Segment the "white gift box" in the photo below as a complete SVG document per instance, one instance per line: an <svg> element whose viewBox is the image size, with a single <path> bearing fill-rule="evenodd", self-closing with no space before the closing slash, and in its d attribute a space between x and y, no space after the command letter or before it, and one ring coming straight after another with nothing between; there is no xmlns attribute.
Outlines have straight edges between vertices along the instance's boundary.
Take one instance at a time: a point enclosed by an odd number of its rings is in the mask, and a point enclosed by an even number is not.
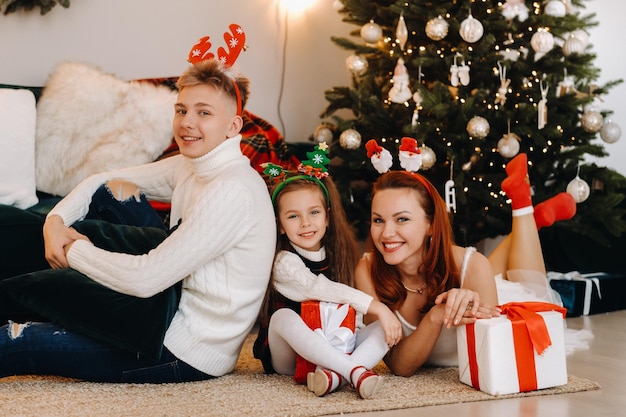
<svg viewBox="0 0 626 417"><path fill-rule="evenodd" d="M477 389L492 395L502 395L558 386L567 384L567 373L564 340L564 309L554 305L556 311L546 311L530 312L534 317L531 321L519 318L511 319L504 314L500 317L489 319L479 319L474 324L458 327L457 334L459 373L460 381ZM543 340L543 346L533 346L537 339ZM519 305L545 303L509 303Z"/></svg>

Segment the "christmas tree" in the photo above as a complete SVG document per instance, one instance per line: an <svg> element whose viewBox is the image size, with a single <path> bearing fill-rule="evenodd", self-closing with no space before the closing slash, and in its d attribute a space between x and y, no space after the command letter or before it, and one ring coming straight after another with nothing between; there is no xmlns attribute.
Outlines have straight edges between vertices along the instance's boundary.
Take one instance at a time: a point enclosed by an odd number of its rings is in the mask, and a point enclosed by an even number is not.
<svg viewBox="0 0 626 417"><path fill-rule="evenodd" d="M586 29L596 25L593 14L585 14L583 2L574 0L526 1L521 0L443 1L411 0L336 0L335 5L343 20L357 26L349 38L332 37L334 44L353 52L345 62L352 75L352 85L334 87L324 93L329 105L321 115L322 122L311 138L315 141L335 139L331 147L331 172L343 196L348 215L353 220L361 238L367 236L371 184L378 176L369 160L365 143L373 138L394 156L394 169L400 169L397 156L402 137L417 138L422 162L420 172L434 183L450 207L457 242L465 245L510 232L511 207L500 187L506 163L519 152L527 153L535 204L566 190L577 200L577 214L572 221L556 223L607 246L611 236L619 236L626 228L623 203L626 179L614 170L584 163L585 155L606 156L605 144L619 140L621 128L609 118L611 111L599 107L600 97L621 80L595 85L601 71L594 66L594 56Z"/></svg>

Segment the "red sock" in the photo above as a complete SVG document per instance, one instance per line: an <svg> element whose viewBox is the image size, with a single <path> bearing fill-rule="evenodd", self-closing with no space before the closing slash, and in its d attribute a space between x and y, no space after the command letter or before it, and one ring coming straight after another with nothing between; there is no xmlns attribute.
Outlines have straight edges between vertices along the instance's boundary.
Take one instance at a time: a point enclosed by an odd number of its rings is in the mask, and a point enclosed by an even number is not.
<svg viewBox="0 0 626 417"><path fill-rule="evenodd" d="M566 192L561 192L555 196L539 204L535 208L534 215L537 229L541 229L542 227L551 226L555 221L571 219L576 213L576 203L572 195Z"/></svg>
<svg viewBox="0 0 626 417"><path fill-rule="evenodd" d="M511 205L513 210L521 209L528 207L532 207L530 184L528 180L527 165L527 155L522 153L518 155L508 163L505 169L508 176L501 184L501 188L511 200Z"/></svg>

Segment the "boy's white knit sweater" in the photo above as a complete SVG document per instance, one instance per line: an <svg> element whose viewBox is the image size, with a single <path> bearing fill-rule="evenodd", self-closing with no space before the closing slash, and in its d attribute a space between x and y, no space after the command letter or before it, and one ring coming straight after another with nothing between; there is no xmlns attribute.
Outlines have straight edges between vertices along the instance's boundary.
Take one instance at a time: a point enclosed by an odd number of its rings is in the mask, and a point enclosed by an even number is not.
<svg viewBox="0 0 626 417"><path fill-rule="evenodd" d="M140 297L150 297L183 279L182 294L178 309L166 333L164 344L177 358L210 375L220 376L233 370L244 340L254 324L268 284L275 247L276 229L273 209L267 188L263 180L240 150L241 135L226 140L203 157L192 159L179 155L154 163L95 175L82 182L49 213L62 217L67 226L85 217L93 194L100 185L111 179L124 179L137 184L150 200L171 201L171 227L181 221L180 226L156 248L144 255L137 256L104 251L83 240L75 241L67 255L70 266L102 284L119 292Z"/></svg>

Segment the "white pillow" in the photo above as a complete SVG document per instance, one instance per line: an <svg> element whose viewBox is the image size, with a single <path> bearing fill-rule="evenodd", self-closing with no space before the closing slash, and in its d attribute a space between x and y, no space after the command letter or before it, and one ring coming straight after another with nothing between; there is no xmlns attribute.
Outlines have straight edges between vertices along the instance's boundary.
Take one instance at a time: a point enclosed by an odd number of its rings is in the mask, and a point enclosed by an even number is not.
<svg viewBox="0 0 626 417"><path fill-rule="evenodd" d="M125 81L86 64L71 62L65 62L58 66L46 84L37 106L36 157L36 171L37 189L55 195L63 196L87 176L100 172L152 162L171 144L173 136L172 123L177 93L167 87L146 83Z"/></svg>
<svg viewBox="0 0 626 417"><path fill-rule="evenodd" d="M36 119L36 103L34 94L28 89L0 89L0 204L11 205L24 209L39 203L36 195L35 176L35 141Z"/></svg>

